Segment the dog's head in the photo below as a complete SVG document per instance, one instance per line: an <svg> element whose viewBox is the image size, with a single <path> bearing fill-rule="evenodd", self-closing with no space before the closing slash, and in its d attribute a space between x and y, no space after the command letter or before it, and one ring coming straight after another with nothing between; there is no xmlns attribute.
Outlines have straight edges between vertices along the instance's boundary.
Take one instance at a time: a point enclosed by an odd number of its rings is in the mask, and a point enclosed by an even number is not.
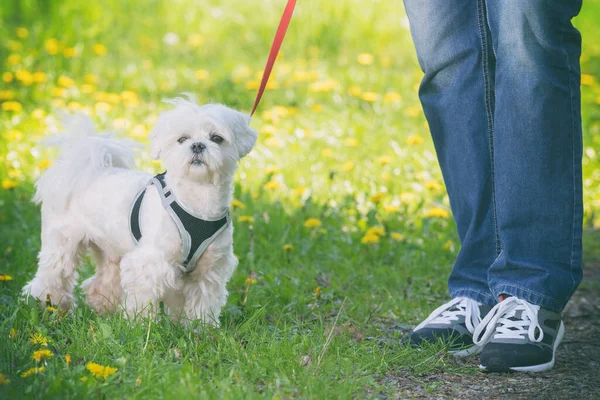
<svg viewBox="0 0 600 400"><path fill-rule="evenodd" d="M166 101L174 105L174 109L161 113L150 137L151 142L150 147L152 158L162 160L169 173L176 177L201 182L211 182L216 184L231 177L235 171L239 160L250 152L256 141L257 135L256 131L249 127L250 117L244 114L219 104L211 104L200 106L187 99L178 98Z"/></svg>

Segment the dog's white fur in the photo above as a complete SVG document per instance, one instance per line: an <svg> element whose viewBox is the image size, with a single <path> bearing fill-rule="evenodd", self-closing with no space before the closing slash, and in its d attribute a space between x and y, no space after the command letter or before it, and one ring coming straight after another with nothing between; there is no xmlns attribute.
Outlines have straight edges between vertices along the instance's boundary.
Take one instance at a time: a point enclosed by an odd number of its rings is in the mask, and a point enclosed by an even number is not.
<svg viewBox="0 0 600 400"><path fill-rule="evenodd" d="M139 215L143 235L138 247L132 242L129 225L129 215L132 203L151 178L149 174L129 169L133 165L132 142L95 134L92 122L86 116L78 116L66 121L67 132L53 143L62 149L59 160L42 175L36 184L35 201L42 204L42 245L39 255L39 266L36 275L23 289L24 294L68 308L74 305L73 289L76 282L80 257L88 248L96 264L96 274L82 283L88 304L99 313L114 311L122 304L130 318L141 312L145 315L154 315L161 300L168 315L175 319L199 319L218 326L218 317L227 297L226 285L238 263L233 251L233 229L230 224L206 250L191 273L182 274L177 265L181 260L182 245L177 227L163 206L155 188L148 187ZM152 159L160 158L167 169L166 182L180 203L202 219L212 219L222 214L231 201L234 174L238 161L252 149L258 135L249 126L250 117L221 105L212 104L199 106L188 100L179 98L169 101L175 108L161 114L150 136ZM202 142L206 147L195 162L191 144ZM215 134L225 139L220 145L210 140ZM183 137L187 138L182 144L177 140Z"/></svg>

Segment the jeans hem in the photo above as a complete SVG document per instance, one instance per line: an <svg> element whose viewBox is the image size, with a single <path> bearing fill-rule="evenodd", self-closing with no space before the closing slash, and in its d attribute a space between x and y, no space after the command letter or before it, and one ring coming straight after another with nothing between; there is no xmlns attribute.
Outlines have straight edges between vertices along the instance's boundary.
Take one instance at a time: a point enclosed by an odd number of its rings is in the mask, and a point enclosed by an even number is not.
<svg viewBox="0 0 600 400"><path fill-rule="evenodd" d="M494 287L493 292L497 299L501 294L507 294L527 301L535 305L557 312L561 312L566 305L567 301L561 301L550 298L542 294L520 286L512 284L502 284Z"/></svg>
<svg viewBox="0 0 600 400"><path fill-rule="evenodd" d="M461 297L466 297L472 300L476 301L481 304L489 306L493 306L497 304L497 300L493 296L491 293L483 293L477 290L471 289L457 289L459 290L454 290L450 293L452 298Z"/></svg>

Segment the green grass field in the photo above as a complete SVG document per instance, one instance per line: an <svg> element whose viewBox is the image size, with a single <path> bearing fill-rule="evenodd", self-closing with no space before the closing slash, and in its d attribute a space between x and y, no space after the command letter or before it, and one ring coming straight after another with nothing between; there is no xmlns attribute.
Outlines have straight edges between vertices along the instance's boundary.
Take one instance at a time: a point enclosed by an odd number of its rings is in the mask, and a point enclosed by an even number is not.
<svg viewBox="0 0 600 400"><path fill-rule="evenodd" d="M168 108L160 99L193 91L202 102L219 102L249 112L266 56L285 1L210 0L206 1L81 1L3 0L0 4L0 282L0 398L340 398L376 396L395 392L385 377L405 369L417 377L432 371L476 374L477 359L468 368L456 368L439 345L418 352L398 344L401 335L447 298L446 280L459 246L441 175L416 92L421 78L401 1L299 2L270 85L252 125L260 132L256 148L240 165L235 188L235 250L241 262L229 286L230 296L218 329L197 326L187 329L165 320L128 322L119 316L98 317L81 301L71 317L49 307L43 312L19 299L20 288L34 275L40 242L40 210L30 202L34 180L50 165L53 154L35 143L46 135L60 130L59 111L70 110L91 114L100 129L116 130L145 144L158 113ZM588 0L576 22L585 37L582 64L586 230L600 228L600 55L599 0ZM137 160L140 169L160 172L161 166L142 151ZM94 273L87 260L81 279Z"/></svg>

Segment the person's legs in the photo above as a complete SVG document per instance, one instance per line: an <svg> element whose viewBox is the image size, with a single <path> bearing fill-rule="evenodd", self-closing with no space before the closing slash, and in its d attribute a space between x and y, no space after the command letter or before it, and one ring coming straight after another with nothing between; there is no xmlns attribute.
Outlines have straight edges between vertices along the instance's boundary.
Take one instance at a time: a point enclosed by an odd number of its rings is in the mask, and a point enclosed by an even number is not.
<svg viewBox="0 0 600 400"><path fill-rule="evenodd" d="M488 287L487 272L501 250L497 235L493 189L493 156L491 144L493 125L493 86L494 64L485 17L485 5L483 0L438 1L404 0L420 65L425 74L420 87L419 94L434 142L447 189L461 244L461 248L449 279L449 290L453 298L466 297L483 304L493 305L497 302Z"/></svg>
<svg viewBox="0 0 600 400"><path fill-rule="evenodd" d="M581 37L570 21L581 9L581 0L505 0L488 2L489 25L496 57L494 127L494 170L497 222L502 251L489 270L488 280L490 289L494 295L509 294L554 311L561 311L581 280L582 234L582 182L581 167L582 145L580 102L580 67Z"/></svg>
<svg viewBox="0 0 600 400"><path fill-rule="evenodd" d="M491 371L541 371L553 368L556 349L565 332L560 313L581 280L582 183L581 168L582 143L580 107L580 67L581 37L570 21L581 9L581 0L506 0L488 2L488 19L497 61L495 79L494 137L493 141L497 224L502 250L488 272L489 289L503 301L494 307L474 332L474 342L482 346L481 367Z"/></svg>

